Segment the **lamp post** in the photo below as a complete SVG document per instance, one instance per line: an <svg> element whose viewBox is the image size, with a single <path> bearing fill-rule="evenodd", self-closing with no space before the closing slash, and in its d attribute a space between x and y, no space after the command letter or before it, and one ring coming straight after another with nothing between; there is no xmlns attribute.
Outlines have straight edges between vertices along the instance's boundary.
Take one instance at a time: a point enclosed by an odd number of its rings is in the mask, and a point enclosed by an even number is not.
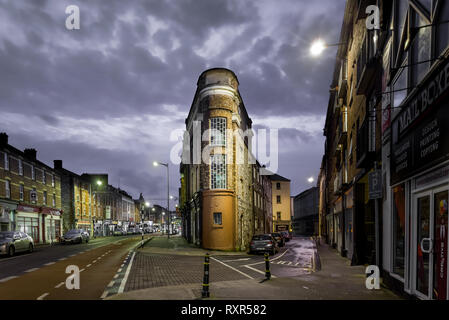
<svg viewBox="0 0 449 320"><path fill-rule="evenodd" d="M310 48L310 52L312 56L318 56L322 54L326 48L331 47L339 46L346 43L327 44L321 39L316 39L312 44Z"/></svg>
<svg viewBox="0 0 449 320"><path fill-rule="evenodd" d="M152 165L157 166L161 165L166 167L167 169L167 203L168 221L167 225L168 227L168 238L170 238L169 225L170 227L170 211L169 206L170 201L169 188L169 164L156 161L154 161Z"/></svg>
<svg viewBox="0 0 449 320"><path fill-rule="evenodd" d="M89 182L90 204L89 202L90 208L90 224L91 228L90 237L93 237L94 235L94 228L92 214L93 216L93 210L92 203L93 205L92 197L96 195L96 191L92 191L92 186ZM99 188L102 184L102 182L101 180L97 180L96 183Z"/></svg>

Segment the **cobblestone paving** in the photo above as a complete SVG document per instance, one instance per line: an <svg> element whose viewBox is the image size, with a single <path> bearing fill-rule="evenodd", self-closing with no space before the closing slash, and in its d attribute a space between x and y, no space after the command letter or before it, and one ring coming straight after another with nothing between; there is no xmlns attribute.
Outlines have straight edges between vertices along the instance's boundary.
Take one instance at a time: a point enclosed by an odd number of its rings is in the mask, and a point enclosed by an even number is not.
<svg viewBox="0 0 449 320"><path fill-rule="evenodd" d="M129 277L124 291L136 290L157 287L178 285L196 283L200 286L203 280L203 267L204 257L198 256L165 255L149 254L138 252L135 257ZM210 262L210 282L226 281L233 280L241 280L246 279L246 277L219 263L212 260Z"/></svg>

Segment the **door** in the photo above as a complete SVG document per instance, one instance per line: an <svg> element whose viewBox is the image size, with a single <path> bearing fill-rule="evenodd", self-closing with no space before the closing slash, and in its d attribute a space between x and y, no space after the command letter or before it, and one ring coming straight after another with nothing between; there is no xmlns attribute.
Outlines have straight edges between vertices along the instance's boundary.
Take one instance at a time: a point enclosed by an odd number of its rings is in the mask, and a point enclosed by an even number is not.
<svg viewBox="0 0 449 320"><path fill-rule="evenodd" d="M447 235L448 231L448 205L449 193L447 189L439 189L431 192L421 193L415 197L416 218L417 224L415 249L416 247L415 286L416 294L423 299L430 299L447 300L447 267L448 239Z"/></svg>

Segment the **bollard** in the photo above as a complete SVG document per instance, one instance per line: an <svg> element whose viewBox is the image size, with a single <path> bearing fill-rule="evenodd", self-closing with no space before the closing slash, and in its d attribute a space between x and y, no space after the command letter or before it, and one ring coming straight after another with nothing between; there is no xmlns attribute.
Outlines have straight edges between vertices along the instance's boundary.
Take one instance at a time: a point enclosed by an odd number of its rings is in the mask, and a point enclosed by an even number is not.
<svg viewBox="0 0 449 320"><path fill-rule="evenodd" d="M271 277L270 266L269 254L267 253L265 253L265 264L266 268L265 275L267 280L270 280Z"/></svg>
<svg viewBox="0 0 449 320"><path fill-rule="evenodd" d="M202 288L202 298L206 298L210 297L209 286L209 256L208 252L205 256L204 269L204 274Z"/></svg>

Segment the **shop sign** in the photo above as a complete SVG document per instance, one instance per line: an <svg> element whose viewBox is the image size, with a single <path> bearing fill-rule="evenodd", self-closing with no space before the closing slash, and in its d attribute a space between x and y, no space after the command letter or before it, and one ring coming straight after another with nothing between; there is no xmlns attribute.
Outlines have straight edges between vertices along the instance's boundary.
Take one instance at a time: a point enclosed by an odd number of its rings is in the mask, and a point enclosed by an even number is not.
<svg viewBox="0 0 449 320"><path fill-rule="evenodd" d="M382 197L382 174L381 170L376 170L374 171L369 173L369 198L370 200L377 199L381 199Z"/></svg>
<svg viewBox="0 0 449 320"><path fill-rule="evenodd" d="M404 106L397 118L392 122L391 178L393 184L399 182L439 163L449 158L449 136L447 133L449 129L449 112L447 104L447 93L449 86L449 62L429 81L424 84L422 89L408 104Z"/></svg>
<svg viewBox="0 0 449 320"><path fill-rule="evenodd" d="M33 213L37 213L39 212L39 208L38 207L24 206L20 205L17 207L17 211Z"/></svg>

